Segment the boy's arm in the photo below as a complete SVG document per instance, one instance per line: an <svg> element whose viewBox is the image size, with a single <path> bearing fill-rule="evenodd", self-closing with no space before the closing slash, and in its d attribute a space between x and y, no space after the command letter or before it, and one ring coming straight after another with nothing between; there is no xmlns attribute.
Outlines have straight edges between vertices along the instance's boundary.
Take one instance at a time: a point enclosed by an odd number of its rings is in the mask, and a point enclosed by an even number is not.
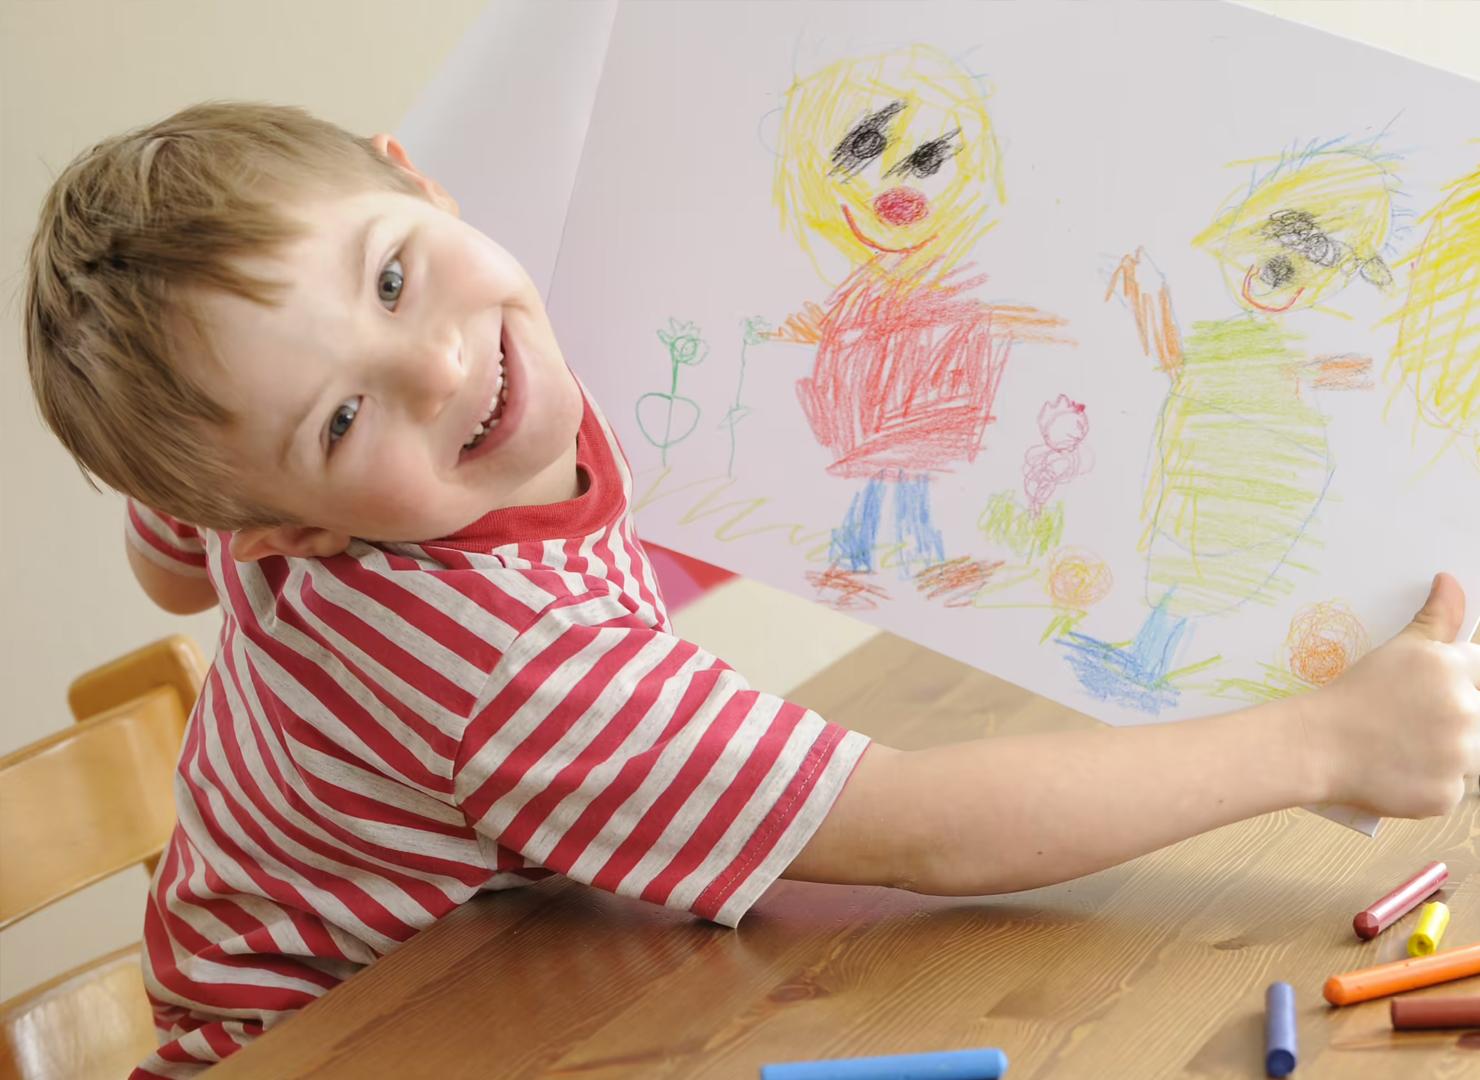
<svg viewBox="0 0 1480 1080"><path fill-rule="evenodd" d="M876 743L865 753L822 824L783 876L800 880L889 885L942 895L976 895L1022 890L1075 878L1219 826L1278 809L1324 800L1357 804L1383 815L1416 817L1444 813L1464 795L1464 773L1480 770L1480 646L1451 643L1463 616L1463 596L1454 578L1442 577L1412 625L1319 691L1215 717L1154 725L989 739L905 753Z"/></svg>
<svg viewBox="0 0 1480 1080"><path fill-rule="evenodd" d="M175 615L188 615L207 610L219 602L215 590L208 578L187 576L170 571L156 564L140 553L126 538L125 543L129 564L136 578L148 596L162 609Z"/></svg>

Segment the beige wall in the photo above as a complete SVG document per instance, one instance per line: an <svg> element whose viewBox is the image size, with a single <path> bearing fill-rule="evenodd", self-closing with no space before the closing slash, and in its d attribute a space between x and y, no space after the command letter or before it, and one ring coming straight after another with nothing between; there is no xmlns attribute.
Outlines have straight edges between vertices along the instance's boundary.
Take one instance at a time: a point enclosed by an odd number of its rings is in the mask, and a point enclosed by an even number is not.
<svg viewBox="0 0 1480 1080"><path fill-rule="evenodd" d="M208 97L241 97L296 103L356 131L393 130L429 75L482 7L484 0L257 0L247 3L201 0L0 0L0 370L0 653L5 697L0 708L0 754L19 747L65 724L65 685L79 671L172 631L188 632L210 653L220 620L215 613L180 619L153 608L134 583L124 560L120 498L94 494L37 418L25 374L19 322L21 267L35 213L51 176L90 142ZM130 870L0 935L0 998L139 936L144 875ZM839 617L807 616L802 604L765 589L747 587L729 593L728 608L697 608L680 629L780 693L798 679L797 650L823 638L841 648L869 632ZM1480 39L1480 5L1461 0L1260 2L1255 5L1480 78L1480 51L1461 46ZM772 649L739 656L757 636L746 631L765 620ZM779 606L789 609L780 636L773 615Z"/></svg>
<svg viewBox="0 0 1480 1080"><path fill-rule="evenodd" d="M208 97L238 97L299 104L356 132L393 131L423 85L483 6L483 0L254 0L250 3L188 0L0 0L0 298L4 303L0 399L0 651L4 666L0 752L10 751L66 723L65 692L68 681L83 669L173 631L189 633L210 656L220 621L215 612L181 619L154 608L134 582L125 562L120 497L94 494L38 418L25 373L19 317L24 255L39 204L53 174L93 141ZM144 874L127 871L0 935L0 997L140 936Z"/></svg>

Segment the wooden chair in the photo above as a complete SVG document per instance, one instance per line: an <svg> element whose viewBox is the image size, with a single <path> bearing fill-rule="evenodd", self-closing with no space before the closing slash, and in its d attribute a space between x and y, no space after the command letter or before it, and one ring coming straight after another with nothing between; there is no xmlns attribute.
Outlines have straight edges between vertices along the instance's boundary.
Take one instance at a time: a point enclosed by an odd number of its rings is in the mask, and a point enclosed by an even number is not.
<svg viewBox="0 0 1480 1080"><path fill-rule="evenodd" d="M67 697L77 725L0 758L0 930L75 891L135 863L143 863L151 874L174 825L173 776L186 722L201 687L207 664L198 646L187 636L172 635L83 674L72 683ZM0 1004L0 1080L59 1080L63 1078L122 1077L158 1046L140 969L140 946L134 943Z"/></svg>

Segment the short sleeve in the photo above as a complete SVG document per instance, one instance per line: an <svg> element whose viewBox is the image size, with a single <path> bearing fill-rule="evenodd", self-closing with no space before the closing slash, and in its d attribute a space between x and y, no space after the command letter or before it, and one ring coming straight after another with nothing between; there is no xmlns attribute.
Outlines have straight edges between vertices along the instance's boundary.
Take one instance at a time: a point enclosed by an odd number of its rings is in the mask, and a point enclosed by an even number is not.
<svg viewBox="0 0 1480 1080"><path fill-rule="evenodd" d="M186 576L207 577L207 561L204 537L198 528L148 507L129 497L126 508L126 533L129 544L152 562L169 571Z"/></svg>
<svg viewBox="0 0 1480 1080"><path fill-rule="evenodd" d="M738 673L696 645L648 626L616 596L590 594L559 601L514 640L491 675L463 737L453 772L457 804L487 844L491 869L543 868L602 889L683 910L732 927L811 839L869 743L867 739L780 697L752 690Z"/></svg>

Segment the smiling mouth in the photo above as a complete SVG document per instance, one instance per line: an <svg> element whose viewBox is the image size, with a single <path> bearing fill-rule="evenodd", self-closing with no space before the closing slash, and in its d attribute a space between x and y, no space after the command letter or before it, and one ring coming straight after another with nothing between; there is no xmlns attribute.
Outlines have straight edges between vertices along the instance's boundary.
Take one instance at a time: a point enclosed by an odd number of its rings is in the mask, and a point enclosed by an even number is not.
<svg viewBox="0 0 1480 1080"><path fill-rule="evenodd" d="M865 234L858 226L847 204L840 204L847 223L854 236L863 244L875 250L886 253L907 254L918 250L934 239L936 234L932 234L916 244L908 247L893 248L882 245Z"/></svg>
<svg viewBox="0 0 1480 1080"><path fill-rule="evenodd" d="M506 409L509 389L506 361L506 352L501 335L500 345L501 349L497 362L499 370L497 379L487 412L475 425L470 438L461 446L464 454L478 447L500 423Z"/></svg>
<svg viewBox="0 0 1480 1080"><path fill-rule="evenodd" d="M1289 310L1298 300L1305 290L1303 286L1297 289L1293 295L1284 305L1278 306L1265 305L1251 295L1249 289L1258 268L1257 265L1250 267L1245 277L1241 291L1241 297L1254 307L1262 311L1270 313L1279 313Z"/></svg>

